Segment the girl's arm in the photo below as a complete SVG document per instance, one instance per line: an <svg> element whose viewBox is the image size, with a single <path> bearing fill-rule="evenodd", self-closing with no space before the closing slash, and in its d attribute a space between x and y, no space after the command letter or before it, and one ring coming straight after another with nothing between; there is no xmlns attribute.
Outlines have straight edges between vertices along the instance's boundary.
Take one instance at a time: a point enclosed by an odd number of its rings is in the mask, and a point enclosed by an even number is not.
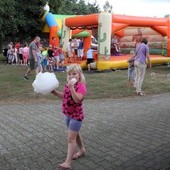
<svg viewBox="0 0 170 170"><path fill-rule="evenodd" d="M52 93L50 94L54 94L52 95L56 96L60 98L63 98L63 92L59 92L59 91L54 90L50 92Z"/></svg>
<svg viewBox="0 0 170 170"><path fill-rule="evenodd" d="M76 92L74 86L74 84L70 82L69 81L68 85L70 89L73 100L77 103L78 103L83 100L84 96L81 94Z"/></svg>

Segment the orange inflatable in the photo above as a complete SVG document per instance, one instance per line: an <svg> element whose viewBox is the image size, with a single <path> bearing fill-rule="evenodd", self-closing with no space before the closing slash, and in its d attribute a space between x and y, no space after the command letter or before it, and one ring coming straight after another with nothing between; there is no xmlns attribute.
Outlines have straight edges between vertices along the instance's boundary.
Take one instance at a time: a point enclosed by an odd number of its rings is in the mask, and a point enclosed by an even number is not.
<svg viewBox="0 0 170 170"><path fill-rule="evenodd" d="M153 38L152 33L144 35L150 37L153 41L153 47L155 47L155 43L159 38L159 47L166 50L165 57L161 55L155 57L155 55L151 58L151 62L157 64L160 60L160 64L170 62L170 18L158 18L144 17L132 16L120 15L105 13L101 13L99 14L82 15L76 16L65 16L65 20L64 25L72 31L72 35L77 34L85 30L89 31L90 36L84 37L85 51L90 47L91 43L91 36L93 28L97 28L98 32L98 55L96 63L97 63L97 69L106 69L108 64L108 68L118 67L119 69L122 64L122 68L127 67L127 56L118 58L118 55L114 60L114 56L110 56L110 48L111 48L109 43L113 34L122 39L122 42L125 42L131 46L130 43L134 43L135 45L134 38L136 41L140 39L140 35L135 35L135 33L129 37L126 33L127 28L133 28L131 27L142 28L148 28L152 30L156 33ZM59 30L51 31L50 37L55 34L57 36L58 34L54 32ZM116 67L114 64L115 60L120 62L116 62ZM166 44L165 41L165 36L166 38ZM102 66L103 63L103 68Z"/></svg>

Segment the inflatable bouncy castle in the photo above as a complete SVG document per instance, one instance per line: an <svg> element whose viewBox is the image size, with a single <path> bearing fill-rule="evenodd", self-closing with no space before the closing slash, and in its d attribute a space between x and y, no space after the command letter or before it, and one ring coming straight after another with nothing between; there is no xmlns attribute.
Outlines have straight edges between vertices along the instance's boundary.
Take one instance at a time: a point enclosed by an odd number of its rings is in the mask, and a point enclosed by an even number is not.
<svg viewBox="0 0 170 170"><path fill-rule="evenodd" d="M84 57L87 50L91 45L91 37L93 30L97 30L98 49L96 54L95 52L96 68L98 70L103 70L124 68L128 67L127 59L129 58L129 52L133 49L135 49L135 45L138 40L140 36L149 38L148 39L151 55L151 60L152 64L165 64L170 62L170 18L160 18L142 17L134 16L118 15L104 12L95 14L85 15L56 15L49 12L48 6L44 7L46 12L43 18L46 24L42 31L48 33L49 33L49 44L52 40L52 37L56 37L56 46L62 43L64 51L67 51L67 44L70 38L83 38L84 46ZM113 36L117 36L119 40L118 42L120 47L120 55L116 55L112 54L111 41ZM80 62L81 66L86 69L86 60Z"/></svg>

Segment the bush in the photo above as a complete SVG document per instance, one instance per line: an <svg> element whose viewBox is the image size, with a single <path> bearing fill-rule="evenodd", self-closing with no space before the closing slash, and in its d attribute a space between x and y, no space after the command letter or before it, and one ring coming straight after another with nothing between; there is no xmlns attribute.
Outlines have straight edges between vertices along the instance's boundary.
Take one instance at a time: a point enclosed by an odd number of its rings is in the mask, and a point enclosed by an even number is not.
<svg viewBox="0 0 170 170"><path fill-rule="evenodd" d="M2 62L6 61L6 57L4 55L0 54L0 62Z"/></svg>

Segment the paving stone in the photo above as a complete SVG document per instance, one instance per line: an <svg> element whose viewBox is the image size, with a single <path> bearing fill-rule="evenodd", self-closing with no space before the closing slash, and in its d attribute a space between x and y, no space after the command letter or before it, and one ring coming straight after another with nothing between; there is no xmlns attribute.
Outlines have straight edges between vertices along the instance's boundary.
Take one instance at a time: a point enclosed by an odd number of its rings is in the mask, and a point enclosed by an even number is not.
<svg viewBox="0 0 170 170"><path fill-rule="evenodd" d="M86 115L81 132L87 151L86 157L73 161L72 166L74 170L138 170L166 170L170 169L170 121L169 123L170 117L170 93L149 96L119 99L108 99L88 101L84 100L84 106ZM66 138L67 132L63 117L61 113L61 101L56 101L45 104L10 104L0 104L0 170L54 170L58 169L57 165L63 162L66 156L67 148L67 140Z"/></svg>

